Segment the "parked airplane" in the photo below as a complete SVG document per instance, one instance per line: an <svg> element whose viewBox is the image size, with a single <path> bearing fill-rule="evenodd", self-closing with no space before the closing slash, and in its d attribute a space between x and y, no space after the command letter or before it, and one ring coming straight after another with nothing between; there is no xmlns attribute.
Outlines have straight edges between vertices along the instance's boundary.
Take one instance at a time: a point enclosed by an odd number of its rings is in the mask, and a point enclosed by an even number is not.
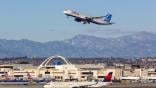
<svg viewBox="0 0 156 88"><path fill-rule="evenodd" d="M115 23L111 22L112 15L108 13L106 16L92 17L86 16L76 12L69 10L64 10L63 13L68 16L74 17L76 22L83 22L83 24L89 23L88 24L92 23L100 25L111 25ZM105 19L102 19L103 18Z"/></svg>
<svg viewBox="0 0 156 88"><path fill-rule="evenodd" d="M39 83L45 84L46 83L51 81L47 79L46 81L46 79L42 77L43 78L37 77L32 77L32 76L28 71L27 74L27 80L33 81Z"/></svg>
<svg viewBox="0 0 156 88"><path fill-rule="evenodd" d="M8 72L4 72L4 75L2 75L2 78L5 78L2 80L0 80L0 85L3 84L7 85L10 84L11 85L15 84L18 85L16 84L21 85L36 84L45 84L50 81L48 80L35 78L31 76L29 72L27 72L27 77L21 77L21 78L10 76L9 77Z"/></svg>
<svg viewBox="0 0 156 88"><path fill-rule="evenodd" d="M109 72L107 76L106 76L102 82L94 82L96 81L92 82L50 82L45 85L44 84L44 88L87 88L85 87L89 88L88 87L94 88L92 87L96 87L96 88L105 86L110 85L112 84L111 80L112 76L112 72Z"/></svg>

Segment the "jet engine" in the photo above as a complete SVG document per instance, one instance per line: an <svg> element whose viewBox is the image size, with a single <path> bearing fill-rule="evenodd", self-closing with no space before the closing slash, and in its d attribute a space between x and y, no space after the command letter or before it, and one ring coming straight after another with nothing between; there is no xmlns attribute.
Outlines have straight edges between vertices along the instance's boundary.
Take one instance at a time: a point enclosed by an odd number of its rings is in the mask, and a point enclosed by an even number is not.
<svg viewBox="0 0 156 88"><path fill-rule="evenodd" d="M75 18L75 21L79 22L83 21L81 19L77 18Z"/></svg>

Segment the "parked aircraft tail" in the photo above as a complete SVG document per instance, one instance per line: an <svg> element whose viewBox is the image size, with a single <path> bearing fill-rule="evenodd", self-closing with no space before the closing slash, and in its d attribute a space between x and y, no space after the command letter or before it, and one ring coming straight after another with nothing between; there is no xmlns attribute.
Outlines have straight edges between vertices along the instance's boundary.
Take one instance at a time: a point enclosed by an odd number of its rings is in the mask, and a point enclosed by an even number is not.
<svg viewBox="0 0 156 88"><path fill-rule="evenodd" d="M107 77L106 75L103 81L104 82L111 82L113 72L109 72L107 75Z"/></svg>
<svg viewBox="0 0 156 88"><path fill-rule="evenodd" d="M4 73L5 80L9 80L10 79L7 72Z"/></svg>
<svg viewBox="0 0 156 88"><path fill-rule="evenodd" d="M108 13L105 17L106 17L104 20L104 21L109 22L111 21L112 16L113 15Z"/></svg>
<svg viewBox="0 0 156 88"><path fill-rule="evenodd" d="M27 72L27 77L30 81L32 78L29 72Z"/></svg>

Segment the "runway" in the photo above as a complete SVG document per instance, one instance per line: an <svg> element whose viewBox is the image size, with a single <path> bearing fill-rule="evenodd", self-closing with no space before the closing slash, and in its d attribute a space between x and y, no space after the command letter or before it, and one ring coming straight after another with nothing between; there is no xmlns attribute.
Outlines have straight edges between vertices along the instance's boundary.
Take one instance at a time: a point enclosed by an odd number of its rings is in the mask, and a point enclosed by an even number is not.
<svg viewBox="0 0 156 88"><path fill-rule="evenodd" d="M121 83L114 83L113 85L105 87L101 87L104 88L156 88L156 83L129 83L125 84ZM0 88L43 88L43 85L0 85Z"/></svg>
<svg viewBox="0 0 156 88"><path fill-rule="evenodd" d="M104 87L102 88L156 88L156 83L115 83L110 86Z"/></svg>

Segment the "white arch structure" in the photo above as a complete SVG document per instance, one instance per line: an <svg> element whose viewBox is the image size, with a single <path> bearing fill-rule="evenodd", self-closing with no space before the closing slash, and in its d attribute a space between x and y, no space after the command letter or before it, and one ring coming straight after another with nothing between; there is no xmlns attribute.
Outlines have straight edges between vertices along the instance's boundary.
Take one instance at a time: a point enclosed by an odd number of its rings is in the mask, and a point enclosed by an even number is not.
<svg viewBox="0 0 156 88"><path fill-rule="evenodd" d="M38 68L39 71L42 67L47 67L49 62L56 58L59 58L63 60L67 65L71 65L72 64L68 62L64 57L60 56L50 56L52 57L48 57L45 61L42 62Z"/></svg>

